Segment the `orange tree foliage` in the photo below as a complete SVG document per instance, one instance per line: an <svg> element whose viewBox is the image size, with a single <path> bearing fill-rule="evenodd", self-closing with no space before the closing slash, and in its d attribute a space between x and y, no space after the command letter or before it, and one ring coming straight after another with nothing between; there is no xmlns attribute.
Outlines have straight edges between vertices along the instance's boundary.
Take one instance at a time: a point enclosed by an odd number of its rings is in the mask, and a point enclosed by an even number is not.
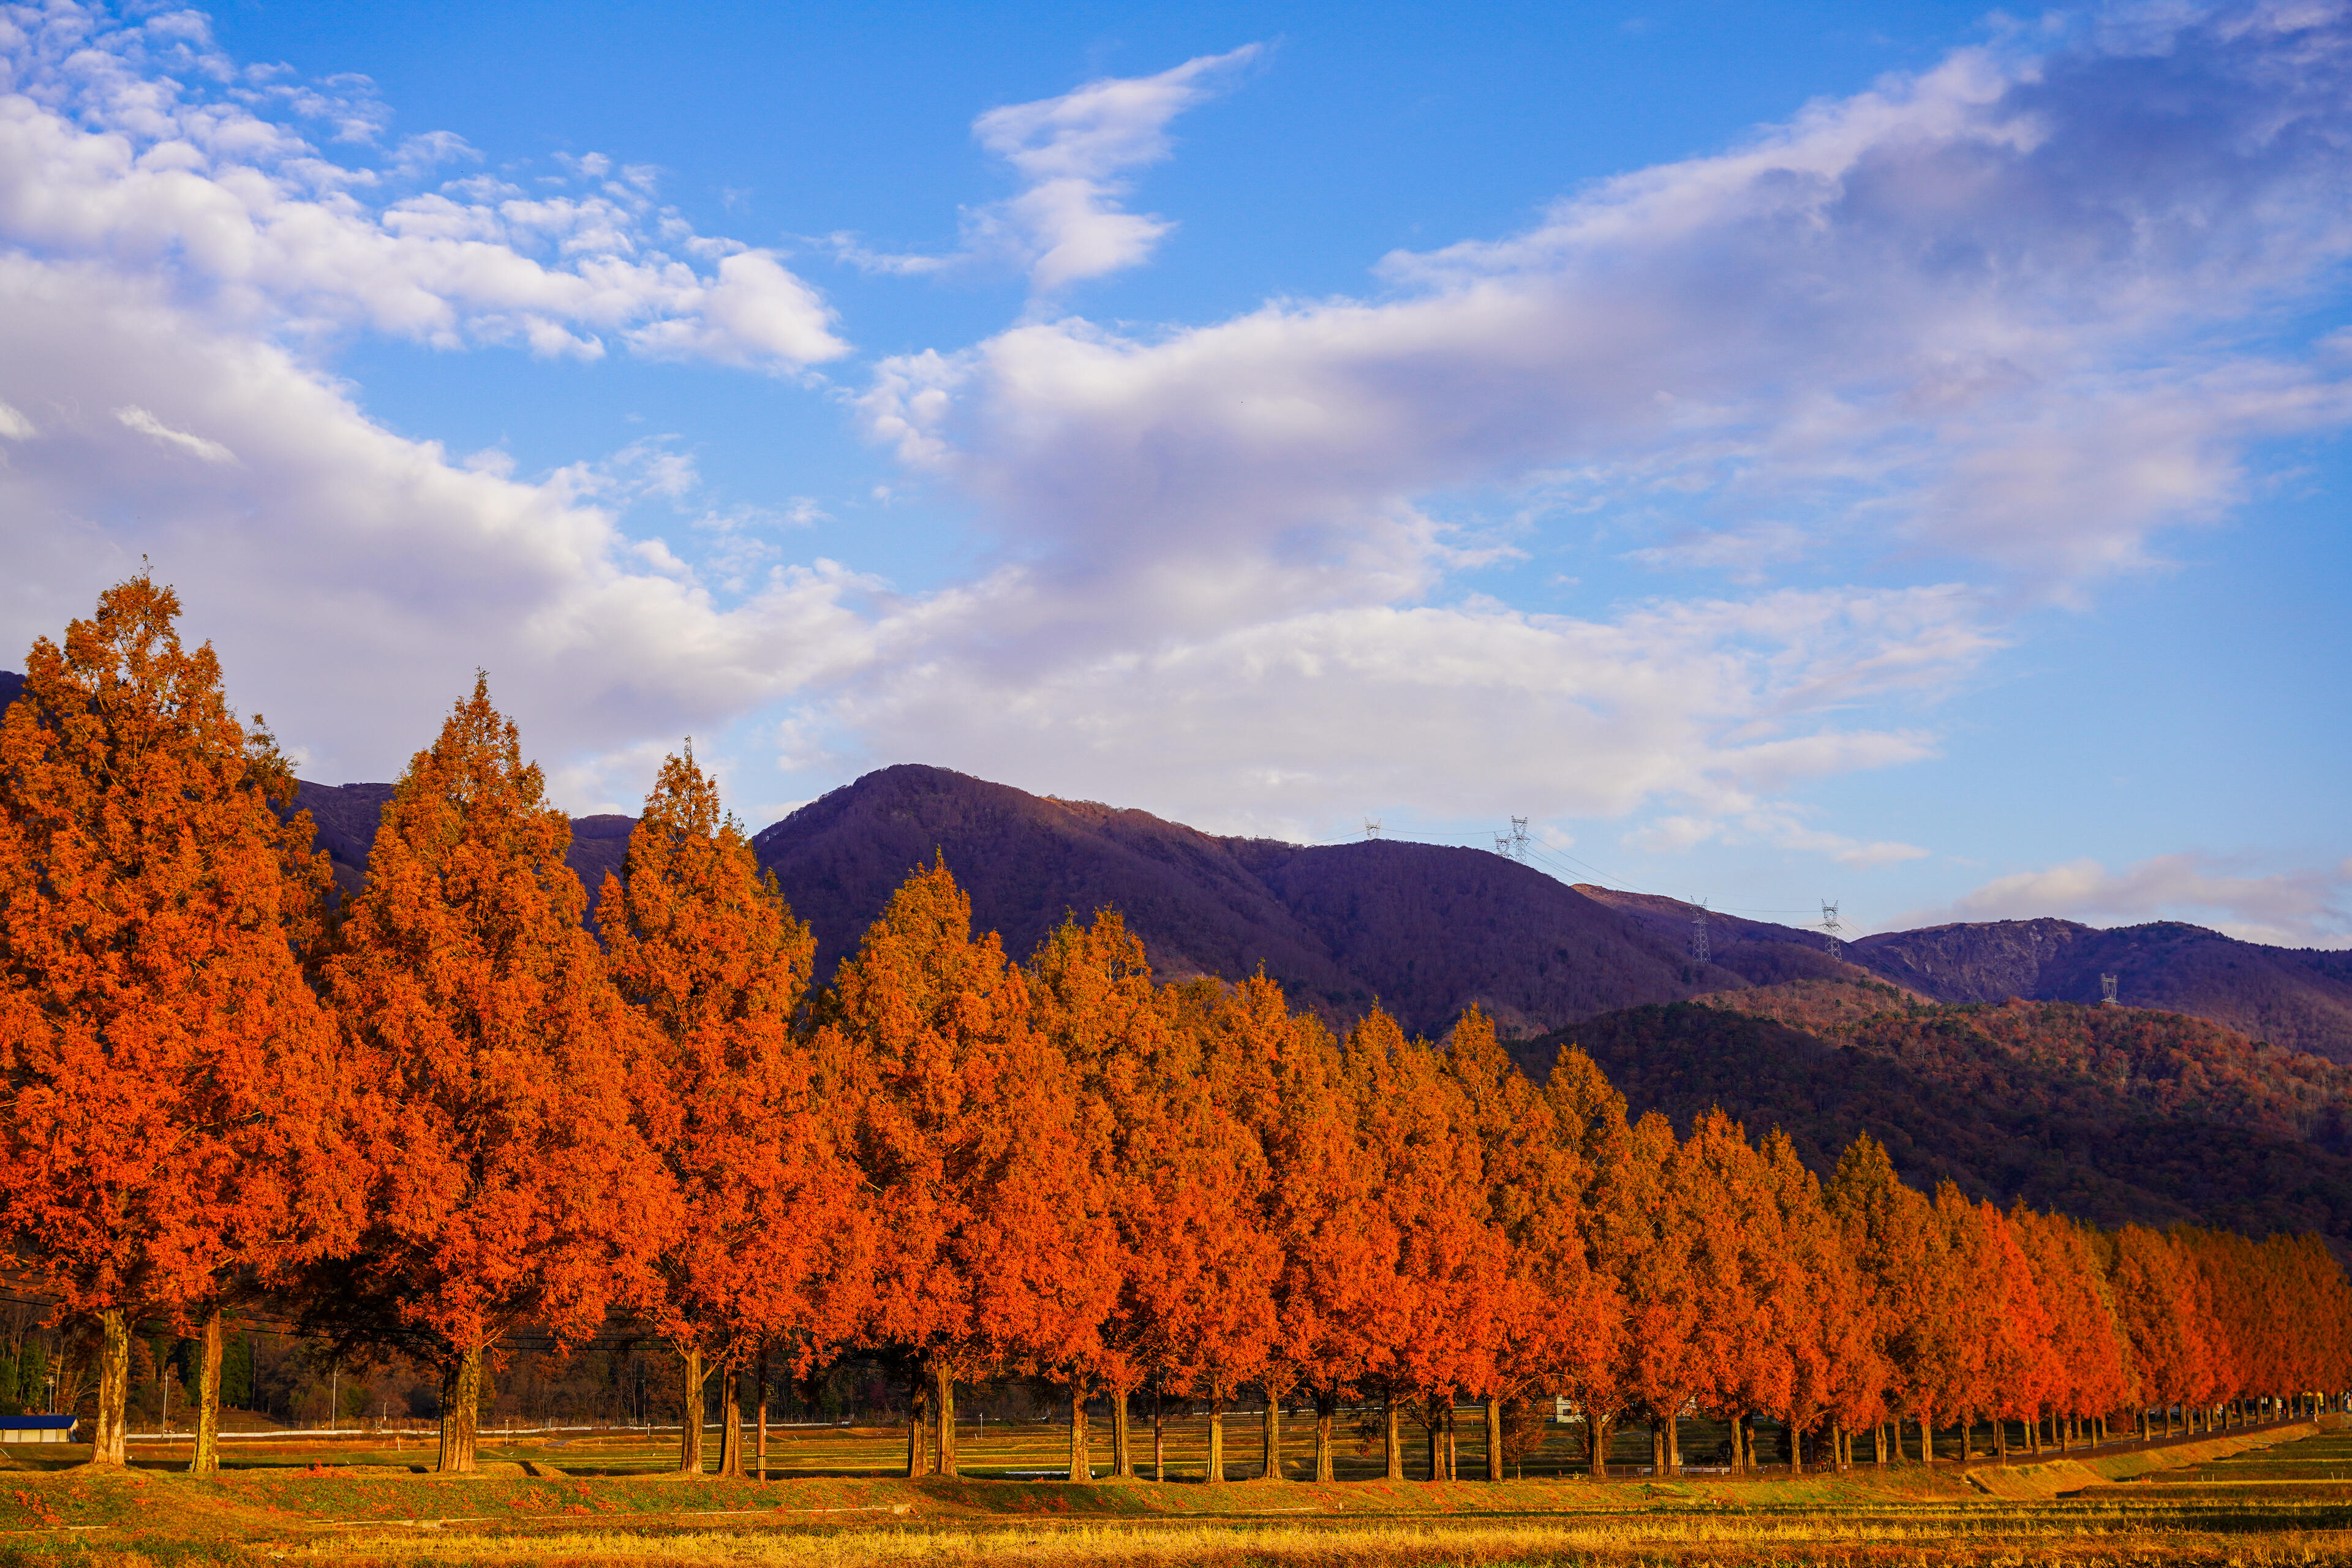
<svg viewBox="0 0 2352 1568"><path fill-rule="evenodd" d="M441 1371L443 1388L442 1469L471 1470L483 1359L508 1331L529 1321L571 1336L593 1331L616 1303L647 1299L646 1268L677 1229L677 1187L646 1142L640 1100L662 1088L646 1024L622 1002L583 922L584 890L564 862L569 819L544 799L542 777L478 680L431 747L413 758L381 820L366 878L320 969L352 1058L370 1187L368 1224L355 1256L324 1273L314 1310L341 1338L394 1346Z"/></svg>
<svg viewBox="0 0 2352 1568"><path fill-rule="evenodd" d="M1474 1007L1458 1022L1447 1043L1444 1067L1462 1095L1467 1130L1479 1154L1487 1226L1506 1248L1497 1310L1487 1322L1489 1340L1475 1367L1485 1377L1467 1385L1486 1404L1488 1479L1504 1479L1504 1404L1587 1380L1607 1363L1611 1309L1607 1294L1590 1266L1578 1224L1594 1173L1581 1149L1565 1132L1551 1103L1504 1053L1489 1019Z"/></svg>
<svg viewBox="0 0 2352 1568"><path fill-rule="evenodd" d="M1314 1016L1288 1011L1277 986L1262 973L1222 994L1208 1020L1221 1058L1255 1065L1249 1093L1239 1098L1268 1164L1260 1222L1277 1250L1272 1284L1274 1328L1265 1350L1266 1373L1277 1388L1305 1391L1316 1408L1314 1476L1328 1482L1335 1473L1334 1423L1339 1404L1367 1385L1378 1353L1382 1297L1395 1268L1396 1232L1380 1201L1380 1171L1362 1134L1354 1095L1337 1041Z"/></svg>
<svg viewBox="0 0 2352 1568"><path fill-rule="evenodd" d="M2209 1423L2232 1400L2352 1391L2352 1285L2317 1237L2089 1226L1907 1185L1869 1134L1828 1163L1803 1128L1752 1139L1735 1110L1703 1100L1635 1121L1593 1056L1564 1047L1538 1091L1475 1009L1435 1046L1376 1010L1340 1041L1265 977L1160 984L1114 911L1064 924L1024 967L1009 963L942 864L913 874L803 1020L813 948L689 757L665 766L590 937L562 816L480 685L409 767L383 818L363 889L315 943L322 879L268 739L227 711L210 652L177 644L170 594L136 580L31 658L26 694L0 724L0 1058L12 1097L0 1221L67 1310L102 1321L101 1458L118 1457L132 1319L217 1320L223 1302L273 1286L335 1341L409 1354L442 1371L445 1468L469 1468L485 1358L524 1323L576 1339L620 1316L677 1344L697 1407L700 1363L780 1353L803 1373L845 1342L921 1367L940 1468L953 1471L956 1382L1006 1373L1055 1380L1071 1395L1071 1477L1088 1475L1087 1398L1112 1397L1115 1467L1133 1472L1127 1399L1143 1386L1223 1408L1256 1392L1275 1455L1282 1407L1304 1394L1317 1409L1316 1474L1330 1478L1334 1416L1346 1400L1381 1402L1389 1473L1402 1476L1401 1414L1427 1426L1431 1475L1454 1467L1453 1412L1465 1394L1487 1405L1489 1477L1525 1436L1526 1401L1562 1393L1580 1405L1595 1463L1623 1417L1646 1415L1660 1464L1679 1463L1675 1421L1691 1408L1785 1424L1794 1458L1843 1455L1851 1429L2000 1419L2066 1441L2079 1420L2151 1408ZM1873 1095L1932 1026L1980 1043L1981 1068L2032 1072L2049 1042L2010 1013L1918 1009L1855 1025L1834 1068ZM2091 1018L2077 1044L2128 1068L2152 1104L2243 1103L2278 1074L2190 1072L2163 1034ZM1689 1007L1642 1016L1709 1038L1776 1026ZM1929 1125L1890 1097L1892 1131Z"/></svg>
<svg viewBox="0 0 2352 1568"><path fill-rule="evenodd" d="M313 931L325 878L306 816L281 824L269 802L290 798L293 782L264 731L243 726L226 705L210 645L188 652L176 634L177 597L143 575L106 590L92 618L71 623L62 648L44 637L30 649L25 691L0 726L0 1058L12 1104L0 1131L0 1226L64 1309L100 1318L103 1354L94 1455L99 1463L122 1464L129 1320L147 1311L214 1321L221 1304L297 1261L348 1246L358 1205L339 1142L331 1026L304 983L293 948Z"/></svg>
<svg viewBox="0 0 2352 1568"><path fill-rule="evenodd" d="M941 864L910 878L842 968L824 1009L819 1047L855 1108L853 1151L866 1186L877 1241L866 1331L876 1342L902 1348L930 1368L939 1468L955 1473L951 1395L955 1382L1007 1361L1036 1367L1081 1364L1092 1352L1119 1286L1116 1237L1101 1218L1105 1198L1097 1143L1106 1133L1067 1059L1036 1026L1027 979L1004 959L995 936L972 940L969 900Z"/></svg>
<svg viewBox="0 0 2352 1568"><path fill-rule="evenodd" d="M856 1172L840 1146L845 1128L825 1110L813 1052L793 1028L810 978L815 942L758 866L737 822L721 813L716 785L688 755L667 758L630 839L622 877L606 876L597 910L613 981L651 1027L642 1068L647 1131L682 1204L680 1221L656 1258L646 1317L682 1354L685 1409L701 1410L706 1367L734 1371L773 1344L803 1370L851 1332L862 1306L864 1215L856 1202ZM681 1468L701 1469L701 1422L682 1424ZM740 1446L725 1456L740 1470Z"/></svg>
<svg viewBox="0 0 2352 1568"><path fill-rule="evenodd" d="M1387 1401L1392 1468L1397 1406L1407 1398L1423 1401L1433 1409L1450 1410L1454 1391L1494 1387L1499 1333L1507 1311L1505 1237L1488 1221L1482 1149L1471 1132L1470 1103L1426 1042L1406 1039L1394 1021L1377 1008L1347 1037L1347 1065L1386 1224L1395 1241L1393 1269L1373 1320L1378 1328L1367 1381Z"/></svg>

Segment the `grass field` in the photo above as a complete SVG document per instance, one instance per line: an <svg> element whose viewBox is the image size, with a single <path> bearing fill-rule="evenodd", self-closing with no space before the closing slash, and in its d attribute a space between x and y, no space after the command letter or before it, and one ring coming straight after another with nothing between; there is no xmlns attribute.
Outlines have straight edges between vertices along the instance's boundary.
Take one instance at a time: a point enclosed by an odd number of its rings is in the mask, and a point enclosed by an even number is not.
<svg viewBox="0 0 2352 1568"><path fill-rule="evenodd" d="M1775 1563L2352 1563L2352 1434L2294 1428L2159 1451L1998 1469L1906 1466L1833 1476L1590 1480L1199 1484L1203 1423L1177 1427L1171 1452L1189 1457L1192 1479L1080 1485L1020 1476L1065 1463L1066 1432L1041 1426L966 1434L966 1477L915 1481L864 1474L903 1456L903 1433L880 1429L800 1429L773 1435L771 1458L793 1479L761 1483L667 1473L675 1434L486 1435L482 1477L442 1479L410 1471L432 1454L417 1438L280 1438L236 1444L223 1478L200 1483L171 1472L185 1454L141 1444L129 1475L69 1468L86 1451L66 1447L8 1449L20 1468L0 1477L0 1562L115 1565L207 1562L251 1563L718 1563L839 1565L1039 1561L1061 1564Z"/></svg>

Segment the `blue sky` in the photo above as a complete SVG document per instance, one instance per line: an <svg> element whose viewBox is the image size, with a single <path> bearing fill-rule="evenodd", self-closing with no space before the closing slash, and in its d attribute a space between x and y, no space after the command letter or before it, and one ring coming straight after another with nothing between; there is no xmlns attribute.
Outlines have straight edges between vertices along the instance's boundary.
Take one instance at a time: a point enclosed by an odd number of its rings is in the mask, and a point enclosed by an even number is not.
<svg viewBox="0 0 2352 1568"><path fill-rule="evenodd" d="M1225 830L1328 842L1362 831L1477 845L1524 815L1551 868L1750 911L1841 907L1852 929L2054 912L2105 924L2177 917L2294 945L2352 942L2345 698L2352 205L2352 17L2326 4L1992 15L1972 6L324 6L248 4L212 11L0 7L0 644L52 633L146 553L314 778L390 777L481 666L572 809L630 808L663 752L689 733L754 826L876 765L918 760Z"/></svg>

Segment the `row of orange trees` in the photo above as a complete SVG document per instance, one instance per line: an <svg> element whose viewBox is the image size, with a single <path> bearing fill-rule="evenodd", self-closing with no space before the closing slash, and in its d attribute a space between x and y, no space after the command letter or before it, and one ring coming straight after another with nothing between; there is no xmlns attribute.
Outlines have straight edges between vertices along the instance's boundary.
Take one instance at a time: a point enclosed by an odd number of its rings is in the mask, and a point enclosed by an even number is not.
<svg viewBox="0 0 2352 1568"><path fill-rule="evenodd" d="M1643 1418L1666 1465L1680 1413L1769 1414L1842 1463L1855 1431L2002 1418L2061 1439L2082 1419L2152 1406L2210 1415L2236 1400L2352 1386L2345 1278L2315 1239L2085 1226L1906 1186L1866 1137L1822 1184L1777 1131L1758 1143L1718 1113L1680 1136L1659 1116L1640 1118L1572 1048L1539 1086L1517 1070L1475 1011L1433 1046L1376 1011L1339 1037L1264 980L1160 984L1114 913L1067 924L1024 963L971 931L969 905L942 865L913 874L826 990L811 993L814 950L689 754L667 761L590 931L561 813L480 684L407 769L383 815L362 892L337 906L307 817L280 816L292 782L266 731L229 711L211 649L182 647L172 593L140 577L28 657L26 693L0 724L0 1067L8 1080L0 1217L21 1262L102 1331L95 1455L121 1463L131 1324L164 1316L201 1342L196 1468L213 1468L223 1320L266 1298L343 1347L437 1367L443 1383L442 1468L469 1469L484 1367L526 1325L577 1339L625 1317L677 1347L689 1411L722 1379L722 1469L743 1468L733 1373L777 1358L804 1369L851 1346L893 1354L918 1382L908 1468L954 1469L955 1385L1006 1369L1058 1382L1072 1397L1072 1477L1087 1475L1088 1404L1108 1397L1113 1468L1132 1474L1131 1397L1148 1387L1207 1406L1212 1479L1223 1479L1223 1412L1249 1390L1277 1455L1281 1410L1312 1406L1317 1474L1328 1479L1340 1407L1370 1404L1391 1475L1402 1475L1402 1421L1444 1425L1460 1399L1486 1404L1489 1474L1500 1478L1506 1406L1559 1393L1585 1411L1600 1458L1617 1422ZM682 1460L700 1467L701 1423L688 1421Z"/></svg>

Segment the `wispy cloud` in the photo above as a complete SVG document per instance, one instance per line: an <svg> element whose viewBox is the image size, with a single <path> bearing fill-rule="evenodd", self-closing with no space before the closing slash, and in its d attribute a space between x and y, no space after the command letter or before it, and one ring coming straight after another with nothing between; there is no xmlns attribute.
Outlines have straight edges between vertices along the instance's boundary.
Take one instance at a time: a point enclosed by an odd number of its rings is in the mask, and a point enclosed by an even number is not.
<svg viewBox="0 0 2352 1568"><path fill-rule="evenodd" d="M893 254L873 250L850 233L832 236L837 255L852 264L875 272L916 276L976 261L1020 266L1040 295L1140 264L1175 226L1171 220L1125 209L1131 186L1126 176L1170 156L1169 124L1177 115L1213 96L1241 67L1261 56L1263 47L1253 43L1222 55L1200 57L1151 77L1097 79L1059 97L991 110L973 121L976 140L1019 175L1024 186L1015 196L967 212L961 250L948 255Z"/></svg>
<svg viewBox="0 0 2352 1568"><path fill-rule="evenodd" d="M222 464L234 463L235 456L227 447L218 443L167 426L142 407L131 405L115 409L114 416L123 426L180 449L206 463Z"/></svg>

